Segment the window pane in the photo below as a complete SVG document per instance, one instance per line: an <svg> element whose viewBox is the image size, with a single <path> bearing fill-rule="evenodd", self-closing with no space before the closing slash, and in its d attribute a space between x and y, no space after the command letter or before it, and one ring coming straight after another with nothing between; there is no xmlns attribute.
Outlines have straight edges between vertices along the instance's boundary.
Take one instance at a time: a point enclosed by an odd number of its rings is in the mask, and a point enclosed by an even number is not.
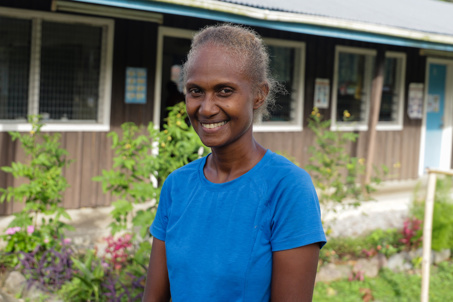
<svg viewBox="0 0 453 302"><path fill-rule="evenodd" d="M347 121L365 121L366 111L366 95L364 89L366 62L366 56L364 55L344 53L339 53L338 72L337 110L337 115L336 117L337 121L343 121L344 110L346 110L351 114Z"/></svg>
<svg viewBox="0 0 453 302"><path fill-rule="evenodd" d="M264 119L266 121L282 121L286 122L294 120L294 112L297 92L295 86L297 85L296 81L295 70L297 67L296 55L297 50L292 47L287 47L270 45L268 46L270 58L271 58L270 65L271 71L276 80L285 86L288 94L284 95L276 95L276 107L272 110L270 118Z"/></svg>
<svg viewBox="0 0 453 302"><path fill-rule="evenodd" d="M30 53L31 22L28 20L0 17L0 119L17 119L21 118L26 119L28 107L28 93L29 75Z"/></svg>
<svg viewBox="0 0 453 302"><path fill-rule="evenodd" d="M39 112L45 119L58 120L96 120L98 111L101 50L101 42L102 28L86 25L49 22L43 21L42 26L41 75L40 82Z"/></svg>
<svg viewBox="0 0 453 302"><path fill-rule="evenodd" d="M398 58L386 58L385 67L384 81L382 95L380 111L379 117L379 121L397 121L398 105L399 98L398 91L399 84L398 83Z"/></svg>

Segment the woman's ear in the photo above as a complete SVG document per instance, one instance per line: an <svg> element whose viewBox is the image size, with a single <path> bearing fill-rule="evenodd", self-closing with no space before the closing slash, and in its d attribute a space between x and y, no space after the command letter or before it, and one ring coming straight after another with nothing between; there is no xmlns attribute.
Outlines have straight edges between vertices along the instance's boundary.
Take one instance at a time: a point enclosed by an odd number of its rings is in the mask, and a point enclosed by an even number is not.
<svg viewBox="0 0 453 302"><path fill-rule="evenodd" d="M253 109L255 110L261 107L264 103L269 93L269 85L266 83L264 83L260 85L257 90L257 95L254 101L254 104Z"/></svg>

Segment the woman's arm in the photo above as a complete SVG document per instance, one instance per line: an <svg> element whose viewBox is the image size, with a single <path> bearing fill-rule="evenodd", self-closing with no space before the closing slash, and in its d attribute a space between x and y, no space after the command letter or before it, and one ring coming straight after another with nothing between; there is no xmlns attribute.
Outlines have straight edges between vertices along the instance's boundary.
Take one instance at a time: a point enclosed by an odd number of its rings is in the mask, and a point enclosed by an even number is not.
<svg viewBox="0 0 453 302"><path fill-rule="evenodd" d="M169 283L167 266L166 261L166 253L165 242L158 239L154 237L153 242L146 281L145 290L142 302L168 302L170 299L170 287Z"/></svg>
<svg viewBox="0 0 453 302"><path fill-rule="evenodd" d="M312 297L317 269L319 253L320 248L318 243L292 249L273 252L272 284L271 287L271 302L299 302L312 301Z"/></svg>

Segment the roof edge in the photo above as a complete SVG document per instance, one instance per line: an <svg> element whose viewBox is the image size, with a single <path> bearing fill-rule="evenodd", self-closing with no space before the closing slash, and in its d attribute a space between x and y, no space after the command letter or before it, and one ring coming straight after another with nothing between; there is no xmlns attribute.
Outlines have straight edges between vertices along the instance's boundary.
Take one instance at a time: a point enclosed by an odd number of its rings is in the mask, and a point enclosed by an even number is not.
<svg viewBox="0 0 453 302"><path fill-rule="evenodd" d="M226 13L240 15L251 18L270 21L307 24L325 27L342 29L375 34L387 36L391 36L413 40L444 44L453 44L453 36L427 32L406 29L384 25L328 17L286 12L275 11L236 4L219 1L207 0L156 0L152 1L204 9Z"/></svg>

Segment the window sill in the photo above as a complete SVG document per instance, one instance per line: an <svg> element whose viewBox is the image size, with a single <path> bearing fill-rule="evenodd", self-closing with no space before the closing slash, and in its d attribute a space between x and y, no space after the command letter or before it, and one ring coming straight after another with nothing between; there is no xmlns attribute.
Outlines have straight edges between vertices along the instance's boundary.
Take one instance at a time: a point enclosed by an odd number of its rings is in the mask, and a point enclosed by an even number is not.
<svg viewBox="0 0 453 302"><path fill-rule="evenodd" d="M302 131L302 126L300 125L290 125L292 124L285 125L279 124L281 125L273 125L259 124L253 126L253 131L256 132L298 132Z"/></svg>
<svg viewBox="0 0 453 302"><path fill-rule="evenodd" d="M368 131L368 125L362 124L356 124L336 123L338 124L333 124L330 128L331 131ZM403 130L403 125L397 124L387 124L381 123L376 126L376 130L379 131L399 131Z"/></svg>
<svg viewBox="0 0 453 302"><path fill-rule="evenodd" d="M105 132L110 130L110 125L89 123L84 124L78 123L69 123L65 124L61 123L52 123L46 124L41 128L42 131L51 132ZM0 132L11 131L15 131L24 132L33 130L31 124L25 123L4 123L0 125Z"/></svg>

